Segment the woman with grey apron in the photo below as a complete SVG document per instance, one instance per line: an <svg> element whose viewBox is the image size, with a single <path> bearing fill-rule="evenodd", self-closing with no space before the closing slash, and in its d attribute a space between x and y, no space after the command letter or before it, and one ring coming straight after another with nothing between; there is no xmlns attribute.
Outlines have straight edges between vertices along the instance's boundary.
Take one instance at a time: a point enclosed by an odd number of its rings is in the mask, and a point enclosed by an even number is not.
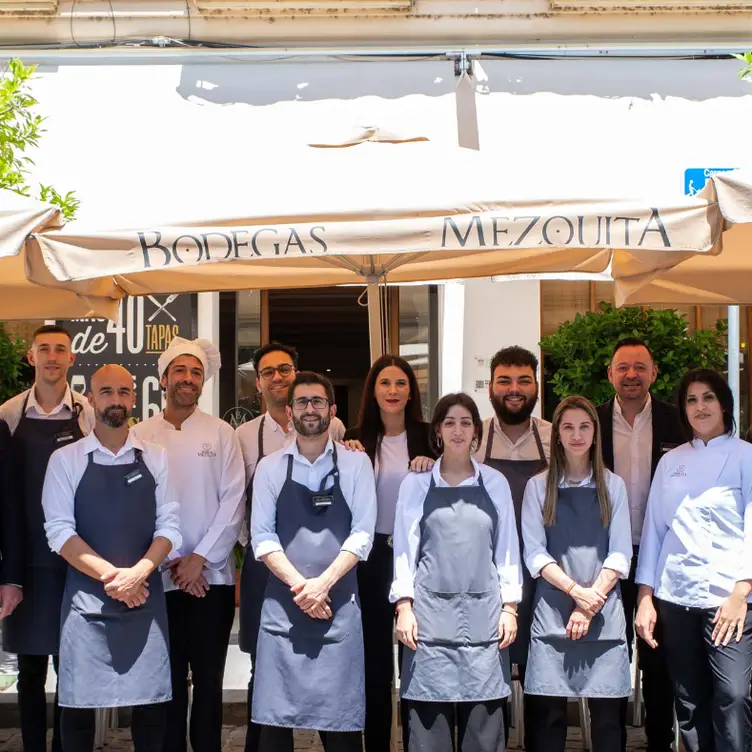
<svg viewBox="0 0 752 752"><path fill-rule="evenodd" d="M429 473L411 473L401 484L396 515L394 540L395 574L390 597L397 605L397 634L405 649L400 690L409 707L409 752L450 752L454 749L455 719L461 752L496 752L504 738L503 699L511 693L508 648L517 634L517 604L521 597L519 545L509 484L500 473L471 459L482 437L482 423L475 403L467 394L447 394L436 406L429 436L440 459Z"/></svg>
<svg viewBox="0 0 752 752"><path fill-rule="evenodd" d="M529 752L563 752L567 742L567 698L588 698L593 746L597 752L621 752L625 733L621 698L631 696L631 681L619 581L629 575L632 548L626 488L622 480L604 467L601 451L600 427L595 406L583 397L568 397L559 404L553 416L550 469L528 481L521 515L526 566L536 581L530 645L525 682L526 703L537 721L526 733L526 747Z"/></svg>

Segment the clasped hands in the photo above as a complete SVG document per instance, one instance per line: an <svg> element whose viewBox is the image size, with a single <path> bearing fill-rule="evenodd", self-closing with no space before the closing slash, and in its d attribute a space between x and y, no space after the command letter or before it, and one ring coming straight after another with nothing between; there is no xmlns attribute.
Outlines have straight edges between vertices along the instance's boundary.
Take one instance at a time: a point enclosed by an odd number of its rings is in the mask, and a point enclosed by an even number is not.
<svg viewBox="0 0 752 752"><path fill-rule="evenodd" d="M605 595L593 587L585 587L575 584L569 593L576 603L576 607L571 614L566 629L566 637L577 641L587 635L592 618L601 610L607 599Z"/></svg>
<svg viewBox="0 0 752 752"><path fill-rule="evenodd" d="M129 608L133 608L143 605L149 596L149 588L147 579L150 573L143 568L136 564L134 567L124 568L113 567L110 571L101 576L101 580L105 585L105 593L114 600L121 601Z"/></svg>
<svg viewBox="0 0 752 752"><path fill-rule="evenodd" d="M294 596L293 600L301 609L305 613L311 618L327 620L332 618L332 613L330 605L329 587L320 576L308 579L303 579L292 585L290 589Z"/></svg>

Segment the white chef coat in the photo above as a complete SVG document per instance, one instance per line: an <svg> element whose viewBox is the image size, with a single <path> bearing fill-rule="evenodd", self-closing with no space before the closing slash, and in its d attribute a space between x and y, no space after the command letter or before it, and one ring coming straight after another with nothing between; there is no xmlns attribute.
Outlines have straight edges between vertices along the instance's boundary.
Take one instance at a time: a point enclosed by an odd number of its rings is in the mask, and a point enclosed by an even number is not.
<svg viewBox="0 0 752 752"><path fill-rule="evenodd" d="M135 450L140 450L144 461L156 483L156 520L154 536L167 538L172 543L173 549L178 548L182 542L179 520L179 506L175 498L172 478L168 476L168 459L166 451L156 444L140 441L131 430L125 443L116 454L104 447L93 432L84 438L57 450L52 454L46 472L43 490L42 503L45 515L45 530L51 550L58 553L69 539L77 534L75 516L75 494L87 468L90 454L95 464L108 466L129 464L135 462Z"/></svg>
<svg viewBox="0 0 752 752"><path fill-rule="evenodd" d="M531 424L517 442L512 442L503 430L497 416L495 415L483 420L483 436L481 444L474 458L479 462L484 462L490 426L493 421L494 427L494 433L491 458L513 460L539 460L540 452L532 428L533 423L536 424L546 459L550 458L551 423L535 417L531 417Z"/></svg>
<svg viewBox="0 0 752 752"><path fill-rule="evenodd" d="M441 475L441 459L438 459L430 473L409 473L400 487L393 540L394 552L394 579L390 592L390 601L395 602L402 598L414 598L414 583L417 569L420 544L420 523L423 517L423 506L433 477L436 487L450 487ZM498 515L497 530L494 558L499 578L502 603L519 603L522 598L522 574L519 556L519 544L510 487L505 476L492 468L472 460L474 474L460 483L457 487L479 486L479 475Z"/></svg>
<svg viewBox="0 0 752 752"><path fill-rule="evenodd" d="M639 546L651 480L653 432L652 421L652 400L649 396L642 411L635 418L634 425L630 426L624 416L618 398L614 399L613 414L613 434L614 472L623 479L627 489L633 545Z"/></svg>
<svg viewBox="0 0 752 752"><path fill-rule="evenodd" d="M318 492L322 479L329 474L333 466L332 456L335 446L330 437L324 451L312 464L299 452L297 441L261 460L256 470L253 481L253 500L251 514L251 542L255 558L259 559L271 553L284 550L276 532L277 499L287 478L289 456L293 457L292 480ZM340 549L349 552L363 560L367 559L371 549L376 518L376 497L374 476L370 460L365 453L346 450L341 446L336 449L340 488L351 513L352 518L350 534ZM325 487L330 488L334 482L330 476Z"/></svg>
<svg viewBox="0 0 752 752"><path fill-rule="evenodd" d="M170 466L170 475L180 507L180 519L183 542L180 548L171 553L171 558L195 553L206 559L203 574L210 585L233 585L235 580L235 562L231 552L237 540L244 513L245 487L245 475L241 450L234 430L229 424L196 408L177 431L160 413L138 424L132 429L139 438L159 444L167 449ZM168 571L163 578L166 591L175 589Z"/></svg>
<svg viewBox="0 0 752 752"><path fill-rule="evenodd" d="M527 483L523 500L521 519L523 542L523 552L525 563L532 577L537 578L544 567L557 561L548 553L546 532L543 520L543 511L548 470L531 478ZM617 572L623 580L629 576L632 557L632 547L627 494L624 482L619 476L606 469L606 481L611 503L611 522L609 528L609 549L602 566ZM575 487L596 488L592 473ZM562 478L559 485L560 489L570 487Z"/></svg>
<svg viewBox="0 0 752 752"><path fill-rule="evenodd" d="M80 404L79 425L83 434L87 435L93 430L95 422L94 412L87 399L77 392L73 392L68 384L63 399L49 414L43 410L37 401L34 387L19 394L0 405L0 418L8 424L11 434L14 433L20 421L24 401L28 394L28 400L26 408L26 417L31 419L48 420L66 420L72 417L75 404Z"/></svg>
<svg viewBox="0 0 752 752"><path fill-rule="evenodd" d="M395 518L400 486L409 472L410 459L408 450L407 431L395 436L383 436L375 457L375 467L377 502L377 518L375 531L380 534L387 535L393 535L394 530Z"/></svg>
<svg viewBox="0 0 752 752"><path fill-rule="evenodd" d="M658 598L682 606L710 609L718 607L730 595L738 581L752 580L752 445L735 437L724 435L711 440L707 445L698 439L674 449L664 455L659 462L650 491L636 574L636 582L651 586Z"/></svg>

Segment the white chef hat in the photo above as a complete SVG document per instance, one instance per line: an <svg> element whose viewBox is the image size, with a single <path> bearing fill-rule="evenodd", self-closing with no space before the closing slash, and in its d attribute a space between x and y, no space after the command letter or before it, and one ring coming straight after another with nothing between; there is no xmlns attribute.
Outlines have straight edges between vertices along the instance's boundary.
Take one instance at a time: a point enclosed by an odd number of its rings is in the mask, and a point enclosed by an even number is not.
<svg viewBox="0 0 752 752"><path fill-rule="evenodd" d="M160 356L158 360L158 372L161 379L169 365L173 360L182 355L190 355L198 359L202 364L204 371L204 381L211 379L219 370L221 366L221 356L219 350L210 340L203 338L196 339L191 341L181 337L174 337L168 347Z"/></svg>

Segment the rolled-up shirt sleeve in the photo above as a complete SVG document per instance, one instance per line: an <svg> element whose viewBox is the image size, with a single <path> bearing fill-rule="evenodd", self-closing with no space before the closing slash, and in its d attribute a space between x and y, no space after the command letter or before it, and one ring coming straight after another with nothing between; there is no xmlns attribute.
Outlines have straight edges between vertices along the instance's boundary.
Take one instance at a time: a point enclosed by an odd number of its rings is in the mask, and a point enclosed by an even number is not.
<svg viewBox="0 0 752 752"><path fill-rule="evenodd" d="M253 502L251 506L251 545L255 559L259 560L271 553L284 551L276 530L276 518L277 492L272 483L272 472L276 465L276 458L272 456L262 459L257 465L253 479Z"/></svg>
<svg viewBox="0 0 752 752"><path fill-rule="evenodd" d="M622 478L610 472L607 479L611 505L611 519L609 529L609 551L601 567L612 570L618 573L623 580L629 576L631 566L632 550L631 526L626 487Z"/></svg>
<svg viewBox="0 0 752 752"><path fill-rule="evenodd" d="M372 547L377 514L377 501L374 475L370 459L363 453L357 453L357 457L361 462L355 478L353 494L350 504L352 518L351 532L342 545L341 550L351 553L363 561L367 559Z"/></svg>
<svg viewBox="0 0 752 752"><path fill-rule="evenodd" d="M404 598L414 599L414 586L420 542L420 522L423 515L423 506L426 494L421 474L409 473L400 485L397 504L393 539L394 577L389 596L391 603Z"/></svg>
<svg viewBox="0 0 752 752"><path fill-rule="evenodd" d="M742 480L741 486L742 500L744 507L744 533L744 541L738 577L737 581L752 581L752 458L744 446L744 453L740 460L740 465Z"/></svg>
<svg viewBox="0 0 752 752"><path fill-rule="evenodd" d="M665 462L663 457L657 467L651 486L648 499L642 533L637 567L635 577L636 583L648 586L656 590L658 585L657 576L658 563L664 540L669 528L663 521L662 508L663 504L662 491L664 484Z"/></svg>
<svg viewBox="0 0 752 752"><path fill-rule="evenodd" d="M544 567L557 561L547 552L547 538L543 521L543 509L545 494L546 475L532 477L526 485L522 505L521 522L523 542L523 552L525 563L532 577L537 578Z"/></svg>
<svg viewBox="0 0 752 752"><path fill-rule="evenodd" d="M72 476L70 465L65 460L66 455L63 450L58 450L52 454L48 463L42 493L42 502L45 518L45 531L51 550L59 554L62 548L69 539L77 535L75 516L75 494L77 483Z"/></svg>
<svg viewBox="0 0 752 752"><path fill-rule="evenodd" d="M154 538L161 537L168 539L172 545L171 551L176 551L182 545L182 536L180 531L179 504L175 498L174 487L169 481L168 458L167 452L160 447L156 447L160 451L144 455L149 465L156 484L156 520Z"/></svg>
<svg viewBox="0 0 752 752"><path fill-rule="evenodd" d="M484 466L480 466L486 489L496 509L498 517L497 536L494 553L495 564L498 571L502 603L519 603L522 599L522 575L520 559L520 549L511 490L506 479L502 474Z"/></svg>

